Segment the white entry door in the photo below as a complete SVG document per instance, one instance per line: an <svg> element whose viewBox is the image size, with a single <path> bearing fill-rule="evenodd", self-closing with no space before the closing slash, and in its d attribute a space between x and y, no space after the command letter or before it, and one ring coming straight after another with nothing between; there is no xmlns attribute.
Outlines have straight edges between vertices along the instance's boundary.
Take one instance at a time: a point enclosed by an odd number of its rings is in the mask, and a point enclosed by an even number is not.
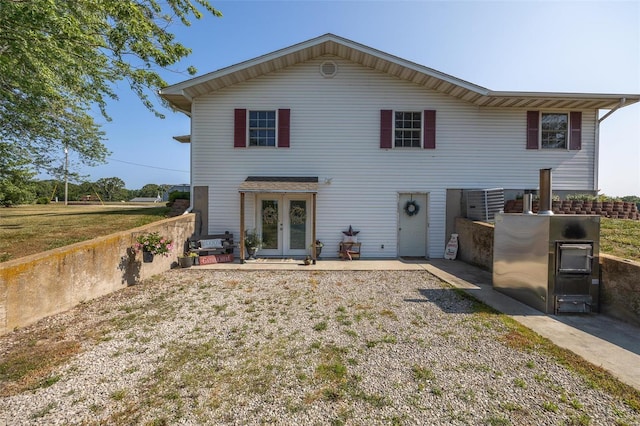
<svg viewBox="0 0 640 426"><path fill-rule="evenodd" d="M303 256L309 253L308 249L311 244L311 203L310 196L306 194L262 194L258 196L257 213L257 230L262 236L263 241L262 248L258 251L259 256L271 256L275 257L294 256Z"/></svg>
<svg viewBox="0 0 640 426"><path fill-rule="evenodd" d="M398 207L398 255L408 257L427 257L427 226L428 228L427 204L428 198L426 193L400 193Z"/></svg>

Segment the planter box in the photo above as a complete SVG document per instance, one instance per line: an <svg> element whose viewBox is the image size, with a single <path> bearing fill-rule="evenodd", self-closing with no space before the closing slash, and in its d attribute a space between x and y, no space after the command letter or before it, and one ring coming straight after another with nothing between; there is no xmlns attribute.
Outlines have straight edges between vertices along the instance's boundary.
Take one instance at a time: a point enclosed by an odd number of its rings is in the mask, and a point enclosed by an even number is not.
<svg viewBox="0 0 640 426"><path fill-rule="evenodd" d="M199 265L203 265L221 263L226 263L233 262L234 258L233 254L215 254L213 255L199 256Z"/></svg>

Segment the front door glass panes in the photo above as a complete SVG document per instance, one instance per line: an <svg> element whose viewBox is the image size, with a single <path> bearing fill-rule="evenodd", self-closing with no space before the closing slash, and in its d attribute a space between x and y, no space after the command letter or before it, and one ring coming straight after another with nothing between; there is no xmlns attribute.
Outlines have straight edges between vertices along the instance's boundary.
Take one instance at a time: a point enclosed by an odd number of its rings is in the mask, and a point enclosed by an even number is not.
<svg viewBox="0 0 640 426"><path fill-rule="evenodd" d="M306 243L307 215L306 206L307 204L305 200L290 200L289 223L289 249L306 249Z"/></svg>
<svg viewBox="0 0 640 426"><path fill-rule="evenodd" d="M262 249L278 249L278 233L279 219L278 208L279 210L278 200L262 200L261 218L262 224L262 238L263 240Z"/></svg>

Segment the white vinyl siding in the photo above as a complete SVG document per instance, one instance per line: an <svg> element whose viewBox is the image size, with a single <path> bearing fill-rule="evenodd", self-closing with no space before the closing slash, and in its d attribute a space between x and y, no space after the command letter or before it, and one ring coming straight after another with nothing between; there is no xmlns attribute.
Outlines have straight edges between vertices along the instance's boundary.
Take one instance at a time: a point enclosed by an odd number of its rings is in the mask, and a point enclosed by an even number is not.
<svg viewBox="0 0 640 426"><path fill-rule="evenodd" d="M503 108L483 109L337 57L325 56L199 97L193 100L191 141L192 157L192 185L209 185L209 232L239 232L239 196L237 188L247 176L318 176L320 180L317 202L317 237L324 242L323 257L335 257L342 231L351 226L360 231L363 258L395 257L397 252L398 193L428 193L428 257L442 258L447 237L445 233L446 188L473 189L503 187L507 189L537 188L540 168L553 168L554 190L594 190L594 159L595 111L582 111L582 149L578 151L552 150L526 150L526 110ZM234 150L234 108L259 109L290 108L290 150ZM437 111L437 150L380 149L380 110L422 111L426 108ZM320 63L332 59L339 69L333 78L323 78L319 71ZM246 194L246 227L253 228L254 196Z"/></svg>

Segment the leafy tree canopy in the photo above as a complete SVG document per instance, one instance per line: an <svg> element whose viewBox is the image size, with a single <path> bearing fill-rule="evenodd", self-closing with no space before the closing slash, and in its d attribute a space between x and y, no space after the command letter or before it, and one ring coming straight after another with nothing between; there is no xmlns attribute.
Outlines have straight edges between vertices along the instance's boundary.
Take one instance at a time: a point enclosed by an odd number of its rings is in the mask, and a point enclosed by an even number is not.
<svg viewBox="0 0 640 426"><path fill-rule="evenodd" d="M143 197L155 197L158 195L162 195L164 191L163 187L159 185L155 184L145 184L138 192L138 196Z"/></svg>
<svg viewBox="0 0 640 426"><path fill-rule="evenodd" d="M121 200L123 195L121 191L125 188L125 184L123 180L117 177L112 177L110 178L102 178L96 181L95 185L98 189L103 195L104 201L116 201Z"/></svg>
<svg viewBox="0 0 640 426"><path fill-rule="evenodd" d="M31 201L33 197L33 184L31 180L35 174L28 170L28 159L18 150L14 146L0 142L0 205L5 206L9 206Z"/></svg>
<svg viewBox="0 0 640 426"><path fill-rule="evenodd" d="M30 163L46 171L53 166L52 160L60 155L66 147L78 153L80 160L87 164L104 161L108 152L103 143L104 134L91 116L91 109L96 106L105 118L109 118L106 109L108 100L118 98L113 88L118 81L126 81L148 109L162 117L156 106L161 100L154 94L166 84L156 70L168 68L190 54L190 49L179 43L168 29L175 21L189 27L191 18L200 19L206 12L218 17L222 15L206 0L1 0L0 5L0 143L13 145L26 155ZM188 72L193 74L197 71L190 66Z"/></svg>

